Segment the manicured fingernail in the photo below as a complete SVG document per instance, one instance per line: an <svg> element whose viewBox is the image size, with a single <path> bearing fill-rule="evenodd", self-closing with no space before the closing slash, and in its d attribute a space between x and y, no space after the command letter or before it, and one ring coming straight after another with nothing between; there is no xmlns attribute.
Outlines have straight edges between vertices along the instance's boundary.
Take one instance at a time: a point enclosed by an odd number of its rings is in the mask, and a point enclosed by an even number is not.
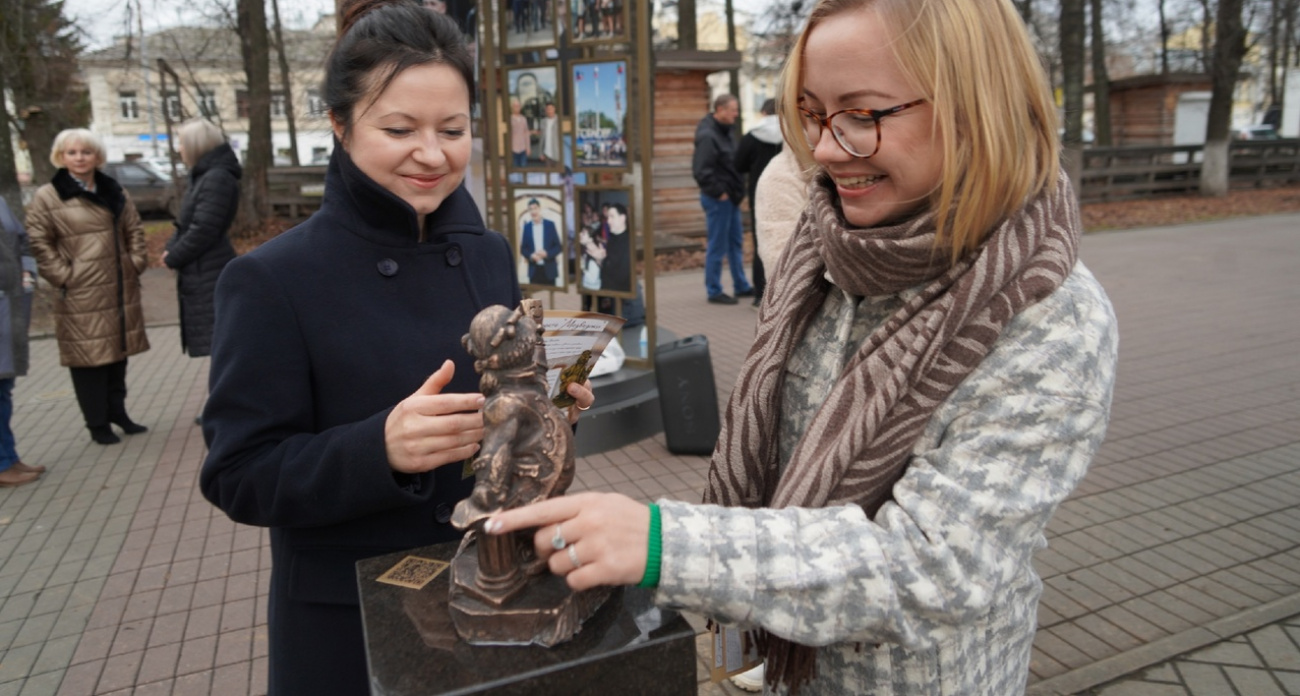
<svg viewBox="0 0 1300 696"><path fill-rule="evenodd" d="M484 528L485 532L492 534L498 533L502 528L502 524L499 520L491 519L485 523Z"/></svg>

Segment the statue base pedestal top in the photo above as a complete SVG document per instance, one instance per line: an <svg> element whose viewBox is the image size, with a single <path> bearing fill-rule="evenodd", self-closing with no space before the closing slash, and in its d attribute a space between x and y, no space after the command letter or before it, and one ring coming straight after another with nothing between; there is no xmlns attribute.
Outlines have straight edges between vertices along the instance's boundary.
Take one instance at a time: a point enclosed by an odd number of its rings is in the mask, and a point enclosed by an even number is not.
<svg viewBox="0 0 1300 696"><path fill-rule="evenodd" d="M563 578L549 573L533 577L503 605L498 606L475 588L474 583L479 567L476 543L471 543L451 561L452 579L449 609L458 633L468 642L478 645L526 645L532 643L550 647L568 640L581 630L584 623L595 613L610 594L610 588L595 588L576 593L571 590Z"/></svg>
<svg viewBox="0 0 1300 696"><path fill-rule="evenodd" d="M679 694L693 696L697 693L694 631L678 613L653 606L651 589L616 588L573 638L549 648L536 645L471 645L459 637L449 608L452 569L445 570L417 590L376 580L408 556L451 563L459 544L450 542L358 561L357 569L372 693L389 696L476 695L533 695L595 693Z"/></svg>

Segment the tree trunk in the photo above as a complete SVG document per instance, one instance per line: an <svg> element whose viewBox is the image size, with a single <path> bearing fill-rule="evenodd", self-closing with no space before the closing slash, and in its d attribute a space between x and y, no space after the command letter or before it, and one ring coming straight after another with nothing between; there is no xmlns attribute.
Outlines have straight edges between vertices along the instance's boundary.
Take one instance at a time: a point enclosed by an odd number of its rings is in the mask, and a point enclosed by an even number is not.
<svg viewBox="0 0 1300 696"><path fill-rule="evenodd" d="M1086 29L1085 0L1062 0L1059 26L1064 120L1064 143L1068 146L1081 144L1084 86L1085 48L1085 33Z"/></svg>
<svg viewBox="0 0 1300 696"><path fill-rule="evenodd" d="M7 103L0 97L0 197L7 203L9 208L16 218L20 220L24 219L21 190L18 180L10 126L10 116L7 111ZM6 94L5 71L0 70L0 96Z"/></svg>
<svg viewBox="0 0 1300 696"><path fill-rule="evenodd" d="M696 0L678 0L678 49L693 50L697 48L698 44L696 7Z"/></svg>
<svg viewBox="0 0 1300 696"><path fill-rule="evenodd" d="M1033 13L1032 0L1015 0L1014 4L1023 22L1028 26L1032 26Z"/></svg>
<svg viewBox="0 0 1300 696"><path fill-rule="evenodd" d="M249 140L244 160L244 170L241 182L240 215L237 227L243 234L250 235L261 232L270 216L267 173L272 157L271 131L269 110L270 100L268 34L263 0L238 0L237 20L249 97Z"/></svg>
<svg viewBox="0 0 1300 696"><path fill-rule="evenodd" d="M1111 124L1109 96L1109 82L1107 66L1107 54L1103 23L1103 0L1090 0L1091 8L1091 48L1094 102L1094 127L1095 145L1107 147L1112 145Z"/></svg>
<svg viewBox="0 0 1300 696"><path fill-rule="evenodd" d="M1166 76L1169 72L1168 45L1171 32L1168 23L1165 11L1165 0L1158 0L1157 4L1158 10L1160 30L1160 56L1161 74Z"/></svg>
<svg viewBox="0 0 1300 696"><path fill-rule="evenodd" d="M300 160L296 130L295 103L290 69L283 37L278 0L271 0L272 4L276 48L279 60L280 80L284 96L285 117L287 122L291 163L295 167L300 166Z"/></svg>
<svg viewBox="0 0 1300 696"><path fill-rule="evenodd" d="M1223 196L1228 193L1228 146L1233 95L1246 45L1246 37L1242 21L1243 0L1220 0L1215 23L1214 61L1211 69L1212 89L1207 121L1205 152L1199 191L1204 195Z"/></svg>

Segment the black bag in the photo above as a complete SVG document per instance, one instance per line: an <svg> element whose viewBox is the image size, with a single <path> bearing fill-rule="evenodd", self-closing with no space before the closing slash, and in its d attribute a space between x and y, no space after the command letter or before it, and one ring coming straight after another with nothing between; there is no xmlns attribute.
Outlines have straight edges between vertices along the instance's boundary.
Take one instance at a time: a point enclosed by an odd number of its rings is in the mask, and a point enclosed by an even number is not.
<svg viewBox="0 0 1300 696"><path fill-rule="evenodd" d="M668 450L676 454L711 455L715 448L720 428L716 388L706 335L693 335L659 347L655 356L655 375Z"/></svg>

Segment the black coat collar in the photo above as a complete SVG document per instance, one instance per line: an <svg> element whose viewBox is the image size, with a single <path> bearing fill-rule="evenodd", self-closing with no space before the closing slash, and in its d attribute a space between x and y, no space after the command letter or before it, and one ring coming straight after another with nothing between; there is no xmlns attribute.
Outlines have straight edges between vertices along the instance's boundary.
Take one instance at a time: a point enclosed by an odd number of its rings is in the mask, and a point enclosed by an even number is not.
<svg viewBox="0 0 1300 696"><path fill-rule="evenodd" d="M125 205L123 189L117 181L97 169L94 174L95 180L95 192L88 191L77 182L66 168L60 168L55 174L51 182L61 200L66 201L79 196L94 204L104 207L111 211L115 220L119 217Z"/></svg>
<svg viewBox="0 0 1300 696"><path fill-rule="evenodd" d="M227 143L222 143L203 155L190 172L191 181L195 181L208 171L215 169L224 169L230 172L237 179L241 178L242 168L231 146Z"/></svg>
<svg viewBox="0 0 1300 696"><path fill-rule="evenodd" d="M377 243L394 246L413 246L418 243L417 214L409 204L377 183L358 168L336 138L326 177L325 192L320 214L346 219L348 227L361 236ZM485 230L483 220L473 199L462 183L425 221L429 242L439 242L441 237L454 233L482 234Z"/></svg>

